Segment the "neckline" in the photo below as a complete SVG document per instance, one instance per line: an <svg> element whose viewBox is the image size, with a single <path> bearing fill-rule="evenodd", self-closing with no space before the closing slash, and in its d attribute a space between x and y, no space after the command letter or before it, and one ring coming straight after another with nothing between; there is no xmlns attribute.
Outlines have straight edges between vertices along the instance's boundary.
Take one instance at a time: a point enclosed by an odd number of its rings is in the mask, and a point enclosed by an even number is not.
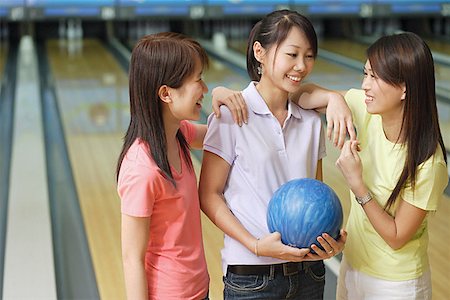
<svg viewBox="0 0 450 300"><path fill-rule="evenodd" d="M183 173L184 166L184 160L181 154L181 148L179 143L177 140L177 148L178 156L180 160L180 168L179 172L171 163L170 166L171 170L174 177L181 177Z"/></svg>

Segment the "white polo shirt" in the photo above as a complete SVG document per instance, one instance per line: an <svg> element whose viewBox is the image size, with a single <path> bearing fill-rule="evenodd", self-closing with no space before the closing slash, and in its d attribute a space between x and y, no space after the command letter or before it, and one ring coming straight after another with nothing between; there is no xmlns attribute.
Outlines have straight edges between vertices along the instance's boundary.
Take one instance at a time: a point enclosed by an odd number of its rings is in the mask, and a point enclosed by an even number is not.
<svg viewBox="0 0 450 300"><path fill-rule="evenodd" d="M269 234L266 218L268 204L273 194L281 185L294 178L315 178L318 160L322 159L326 154L321 119L316 111L307 111L289 102L288 107L288 116L282 128L256 89L255 83L251 82L243 92L243 96L248 106L249 114L248 123L240 127L233 121L230 111L222 105L220 119L210 116L208 120L208 130L204 143L204 149L219 156L229 163L231 167L227 182L225 186L224 194L228 207L250 233L258 238L263 237ZM225 275L227 265L244 264L252 265L280 263L284 261L267 257L258 257L237 241L225 235L224 246L222 253L223 270Z"/></svg>

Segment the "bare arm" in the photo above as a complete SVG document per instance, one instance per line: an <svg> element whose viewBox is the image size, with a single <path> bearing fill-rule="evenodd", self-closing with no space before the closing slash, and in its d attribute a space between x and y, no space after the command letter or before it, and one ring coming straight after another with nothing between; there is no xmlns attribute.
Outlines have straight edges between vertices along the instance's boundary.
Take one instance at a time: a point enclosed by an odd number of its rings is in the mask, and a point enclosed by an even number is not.
<svg viewBox="0 0 450 300"><path fill-rule="evenodd" d="M394 218L390 215L379 205L377 201L369 201L363 208L370 222L377 232L394 251L403 247L413 236L417 231L426 216L427 212L426 211L412 205L401 199Z"/></svg>
<svg viewBox="0 0 450 300"><path fill-rule="evenodd" d="M341 149L348 133L351 139L356 139L356 133L353 126L352 114L343 96L345 95L346 91L334 91L312 84L303 84L297 92L290 95L290 99L304 109L314 109L322 113L326 113L327 125L327 136L330 141L333 133L333 144Z"/></svg>
<svg viewBox="0 0 450 300"><path fill-rule="evenodd" d="M199 191L201 207L204 213L210 218L213 223L229 236L238 241L254 254L257 247L258 256L268 256L291 261L300 261L304 260L304 256L309 252L309 249L300 249L287 246L282 244L280 234L275 232L259 240L250 233L247 230L232 213L226 204L223 194L224 188L230 169L230 165L224 160L211 152L205 151L204 154L200 182Z"/></svg>
<svg viewBox="0 0 450 300"><path fill-rule="evenodd" d="M122 256L124 272L126 291L127 299L140 300L148 299L148 295L147 280L145 270L145 256L149 235L149 226L150 218L141 218L129 216L125 214L122 214L122 227L121 231L122 247Z"/></svg>
<svg viewBox="0 0 450 300"><path fill-rule="evenodd" d="M300 106L305 109L313 109L321 111L323 113L325 113L330 100L333 101L333 97L337 94L343 97L347 91L338 91L330 90L320 86L310 83L306 83L301 85L300 89L297 92L290 95L289 98Z"/></svg>
<svg viewBox="0 0 450 300"><path fill-rule="evenodd" d="M426 211L414 206L399 198L400 203L396 210L395 217L389 214L373 199L364 205L363 208L369 220L376 231L391 248L395 250L404 246L412 237L418 229L426 216ZM368 189L362 177L362 166L357 149L358 145L357 141L347 141L342 149L341 154L336 163L336 164L343 174L350 188L356 196L362 197L368 193Z"/></svg>

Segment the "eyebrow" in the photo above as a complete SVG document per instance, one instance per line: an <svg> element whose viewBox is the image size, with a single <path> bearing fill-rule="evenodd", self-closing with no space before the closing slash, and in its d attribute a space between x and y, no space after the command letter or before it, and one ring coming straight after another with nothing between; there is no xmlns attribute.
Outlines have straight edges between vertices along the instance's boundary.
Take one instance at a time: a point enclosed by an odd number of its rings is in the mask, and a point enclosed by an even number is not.
<svg viewBox="0 0 450 300"><path fill-rule="evenodd" d="M300 49L304 47L302 47L294 44L285 45L288 47L294 47ZM312 50L312 47L308 47L308 48L305 49L307 50Z"/></svg>

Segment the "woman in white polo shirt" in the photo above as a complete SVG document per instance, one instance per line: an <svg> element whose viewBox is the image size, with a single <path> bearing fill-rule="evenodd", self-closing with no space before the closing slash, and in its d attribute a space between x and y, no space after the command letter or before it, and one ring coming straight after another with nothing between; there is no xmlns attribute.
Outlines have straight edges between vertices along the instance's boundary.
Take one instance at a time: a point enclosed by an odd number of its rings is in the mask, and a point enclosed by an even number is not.
<svg viewBox="0 0 450 300"><path fill-rule="evenodd" d="M289 94L298 91L301 82L312 70L317 52L317 38L313 27L308 19L294 11L282 10L271 13L255 25L250 34L247 58L247 69L252 81L242 93L248 108L248 124L241 127L234 123L229 109L221 109L221 119L210 117L208 121L208 131L204 143L204 154L199 191L202 211L225 233L224 247L222 254L225 287L224 299L323 299L325 271L322 259L331 257L342 250L345 239L344 231L339 243L326 234L318 239L325 251L315 246L311 247L317 254L312 256L309 249L298 249L281 244L280 233L269 234L266 221L267 205L273 194L281 185L294 178L322 178L321 160L326 154L321 120L317 112L304 110L288 101Z"/></svg>

